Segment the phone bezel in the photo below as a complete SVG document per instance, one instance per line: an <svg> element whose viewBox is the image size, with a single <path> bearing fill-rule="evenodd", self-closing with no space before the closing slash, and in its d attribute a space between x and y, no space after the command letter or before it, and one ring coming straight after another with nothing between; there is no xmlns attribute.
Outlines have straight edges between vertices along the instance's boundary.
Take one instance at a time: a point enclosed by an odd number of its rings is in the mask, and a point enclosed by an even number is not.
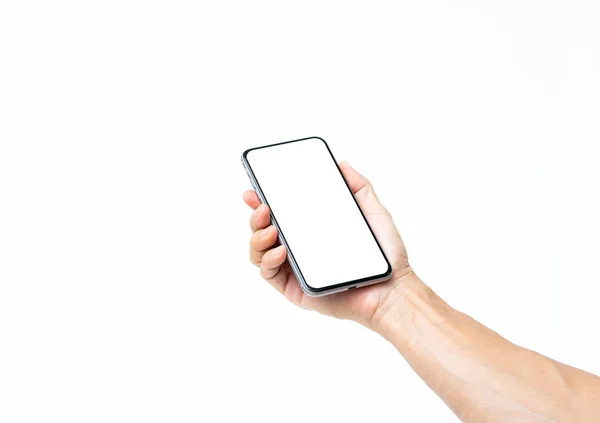
<svg viewBox="0 0 600 423"><path fill-rule="evenodd" d="M247 156L251 151L314 139L320 140L325 146L332 160L344 182L357 207L387 264L387 269L384 273L354 280L318 288L311 287L303 277L301 269L294 256L292 250L286 240L282 230L278 223L273 210L271 210L271 222L277 229L280 243L286 247L287 253L287 258L304 292L312 296L321 296L356 288L388 280L392 274L392 267L357 200L352 190L348 184L329 146L325 140L320 137L313 136L289 141L280 142L262 146L250 148L244 151L242 155L242 162L253 186L257 193L261 202L269 205L267 200L253 171Z"/></svg>

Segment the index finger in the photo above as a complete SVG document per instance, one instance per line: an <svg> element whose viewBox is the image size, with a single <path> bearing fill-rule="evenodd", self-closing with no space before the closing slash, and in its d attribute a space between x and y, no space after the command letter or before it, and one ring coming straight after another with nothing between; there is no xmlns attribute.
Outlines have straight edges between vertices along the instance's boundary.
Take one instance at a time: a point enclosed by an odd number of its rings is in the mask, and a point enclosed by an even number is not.
<svg viewBox="0 0 600 423"><path fill-rule="evenodd" d="M245 192L244 191L243 198L244 202L250 207L255 210L261 203L261 202L256 193L254 190L249 190Z"/></svg>

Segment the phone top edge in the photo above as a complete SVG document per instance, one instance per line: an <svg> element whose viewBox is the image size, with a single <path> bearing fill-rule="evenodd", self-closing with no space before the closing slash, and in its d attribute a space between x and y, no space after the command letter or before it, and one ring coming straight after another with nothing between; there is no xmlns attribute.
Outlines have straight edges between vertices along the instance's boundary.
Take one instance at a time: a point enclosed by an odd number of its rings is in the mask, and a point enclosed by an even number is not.
<svg viewBox="0 0 600 423"><path fill-rule="evenodd" d="M260 146L252 147L246 150L242 154L242 161L248 160L248 155L251 151L265 148L277 146L285 144L291 143L313 139L317 139L321 141L326 145L329 151L329 147L326 141L322 138L318 136L312 136L308 137L292 140L274 143Z"/></svg>

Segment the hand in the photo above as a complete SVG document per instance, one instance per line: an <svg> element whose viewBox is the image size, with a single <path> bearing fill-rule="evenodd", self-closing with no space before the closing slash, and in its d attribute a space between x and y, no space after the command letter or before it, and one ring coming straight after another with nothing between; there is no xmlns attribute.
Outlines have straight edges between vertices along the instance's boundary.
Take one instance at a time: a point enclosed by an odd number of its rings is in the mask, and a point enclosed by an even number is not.
<svg viewBox="0 0 600 423"><path fill-rule="evenodd" d="M261 203L255 191L250 190L244 193L243 197L246 204L255 210L250 219L250 225L253 233L250 242L250 261L260 268L261 276L293 303L303 308L314 310L324 314L344 319L351 319L370 327L383 308L386 301L395 296L390 295L408 275L414 275L408 263L407 254L402 240L389 213L379 201L369 181L346 162L341 162L339 166L387 257L394 268L390 281L322 297L310 297L303 292L289 264L285 247L281 245L277 246L277 230L270 220L270 212L268 206Z"/></svg>

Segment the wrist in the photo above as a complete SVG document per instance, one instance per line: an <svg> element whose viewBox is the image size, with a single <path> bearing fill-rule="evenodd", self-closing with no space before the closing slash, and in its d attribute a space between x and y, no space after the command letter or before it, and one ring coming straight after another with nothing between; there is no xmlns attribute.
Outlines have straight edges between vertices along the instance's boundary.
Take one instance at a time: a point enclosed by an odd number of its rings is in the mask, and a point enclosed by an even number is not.
<svg viewBox="0 0 600 423"><path fill-rule="evenodd" d="M419 315L430 314L437 306L436 298L441 301L436 295L414 272L411 267L407 267L399 276L393 279L391 289L372 316L369 327L386 339L393 343L413 341L415 331L415 324Z"/></svg>

